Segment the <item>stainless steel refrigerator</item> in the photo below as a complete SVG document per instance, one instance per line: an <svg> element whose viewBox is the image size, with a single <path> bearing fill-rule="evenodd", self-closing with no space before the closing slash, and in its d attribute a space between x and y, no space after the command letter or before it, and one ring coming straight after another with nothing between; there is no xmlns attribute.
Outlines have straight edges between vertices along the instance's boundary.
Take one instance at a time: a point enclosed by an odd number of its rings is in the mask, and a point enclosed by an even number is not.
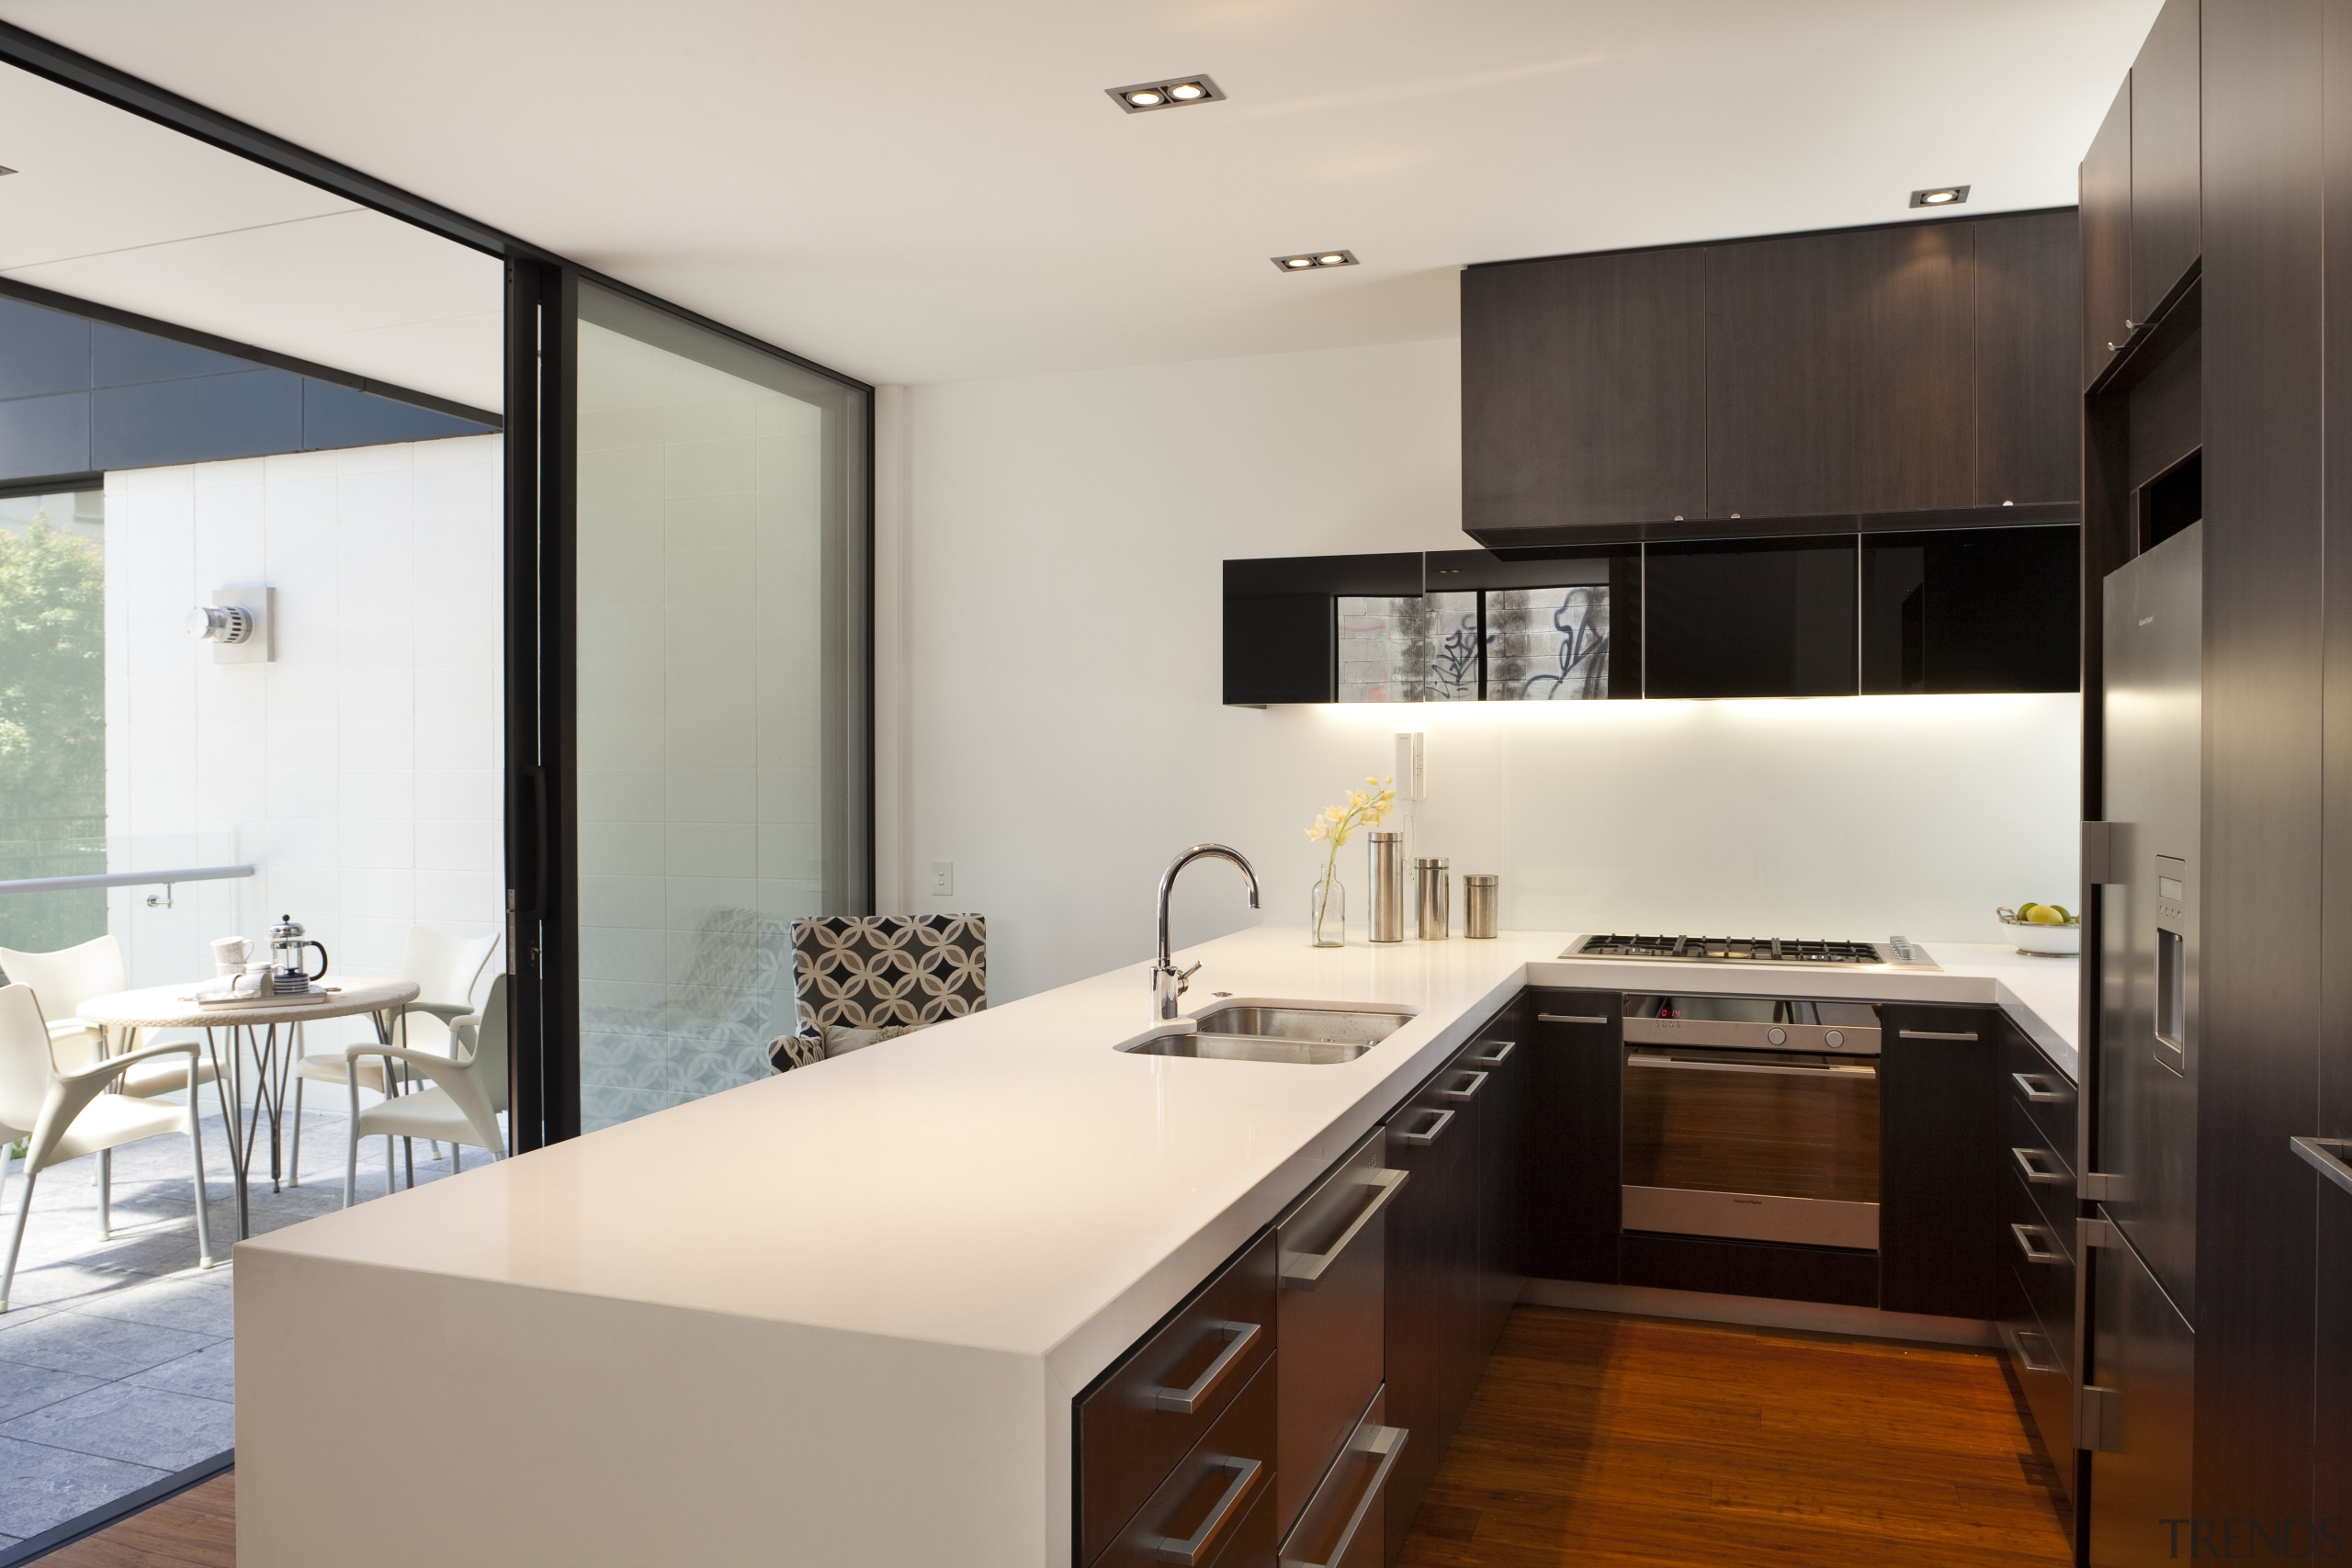
<svg viewBox="0 0 2352 1568"><path fill-rule="evenodd" d="M2203 525L2187 528L2113 571L2104 581L2104 800L2106 867L2098 875L2098 1033L2083 1104L2088 1160L2083 1186L2084 1346L2076 1442L2090 1452L2086 1523L2090 1562L2097 1568L2182 1561L2189 1552L2196 1296L2196 1132L2201 860Z"/></svg>

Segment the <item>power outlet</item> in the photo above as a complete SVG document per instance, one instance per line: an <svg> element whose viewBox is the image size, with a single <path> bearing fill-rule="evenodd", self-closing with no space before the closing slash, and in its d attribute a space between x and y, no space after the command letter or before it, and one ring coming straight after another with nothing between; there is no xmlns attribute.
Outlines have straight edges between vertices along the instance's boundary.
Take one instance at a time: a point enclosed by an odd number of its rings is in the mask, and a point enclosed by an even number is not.
<svg viewBox="0 0 2352 1568"><path fill-rule="evenodd" d="M940 861L932 863L932 884L931 892L933 897L951 897L954 893L954 865L952 862Z"/></svg>

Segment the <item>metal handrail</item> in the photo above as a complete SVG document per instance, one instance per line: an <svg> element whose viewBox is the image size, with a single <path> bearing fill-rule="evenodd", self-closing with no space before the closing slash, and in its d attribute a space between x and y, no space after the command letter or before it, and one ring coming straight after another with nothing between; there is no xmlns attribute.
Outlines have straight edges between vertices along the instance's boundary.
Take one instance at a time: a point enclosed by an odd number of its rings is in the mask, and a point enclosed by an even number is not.
<svg viewBox="0 0 2352 1568"><path fill-rule="evenodd" d="M257 868L249 863L147 871L127 872L8 880L0 880L0 894L29 893L151 885L167 885L184 881L216 880L254 876Z"/></svg>

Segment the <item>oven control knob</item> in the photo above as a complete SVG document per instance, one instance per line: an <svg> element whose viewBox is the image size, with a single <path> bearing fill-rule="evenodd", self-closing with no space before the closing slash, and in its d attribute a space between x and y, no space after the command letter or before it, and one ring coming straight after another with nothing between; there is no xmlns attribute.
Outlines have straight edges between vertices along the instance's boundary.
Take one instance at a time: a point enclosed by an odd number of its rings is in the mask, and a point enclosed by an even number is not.
<svg viewBox="0 0 2352 1568"><path fill-rule="evenodd" d="M1786 1043L1788 1036L1785 1030L1778 1027L1768 1029L1767 1039L1772 1045L1781 1045Z"/></svg>
<svg viewBox="0 0 2352 1568"><path fill-rule="evenodd" d="M1832 1029L1826 1032L1824 1036L1824 1044L1832 1049L1838 1049L1842 1047L1845 1038L1841 1031Z"/></svg>

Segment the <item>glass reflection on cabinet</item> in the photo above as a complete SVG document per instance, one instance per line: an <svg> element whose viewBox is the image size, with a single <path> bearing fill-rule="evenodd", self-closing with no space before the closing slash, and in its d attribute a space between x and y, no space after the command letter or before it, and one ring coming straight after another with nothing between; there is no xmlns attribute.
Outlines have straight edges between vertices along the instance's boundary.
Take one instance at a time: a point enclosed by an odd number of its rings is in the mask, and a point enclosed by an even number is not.
<svg viewBox="0 0 2352 1568"><path fill-rule="evenodd" d="M1487 700L1517 701L1591 700L1609 698L1610 591L1606 584L1566 587L1502 589L1487 592L1485 612L1487 640Z"/></svg>
<svg viewBox="0 0 2352 1568"><path fill-rule="evenodd" d="M1479 694L1478 593L1464 592L1420 595L1338 596L1336 603L1338 668L1337 700L1345 704L1477 700Z"/></svg>

